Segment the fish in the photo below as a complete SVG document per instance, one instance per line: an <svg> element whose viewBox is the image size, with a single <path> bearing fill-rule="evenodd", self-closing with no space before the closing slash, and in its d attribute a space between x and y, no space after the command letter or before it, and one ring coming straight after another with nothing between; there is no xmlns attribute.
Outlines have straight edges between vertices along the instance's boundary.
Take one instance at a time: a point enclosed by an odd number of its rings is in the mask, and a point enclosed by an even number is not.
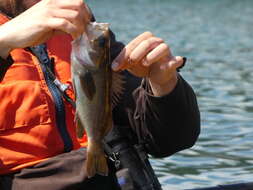
<svg viewBox="0 0 253 190"><path fill-rule="evenodd" d="M112 116L112 110L123 91L123 87L124 79L112 71L111 67L110 52L110 36L109 23L102 23L92 22L88 24L86 31L77 39L72 42L71 61L71 76L75 94L76 114L75 116L77 124L77 135L80 139L86 131L88 141L87 152L87 159L85 165L87 176L90 178L97 174L107 176L109 171L108 168L106 156L104 152L103 139L107 133L111 130L113 125ZM117 89L113 90L113 83L114 83Z"/></svg>

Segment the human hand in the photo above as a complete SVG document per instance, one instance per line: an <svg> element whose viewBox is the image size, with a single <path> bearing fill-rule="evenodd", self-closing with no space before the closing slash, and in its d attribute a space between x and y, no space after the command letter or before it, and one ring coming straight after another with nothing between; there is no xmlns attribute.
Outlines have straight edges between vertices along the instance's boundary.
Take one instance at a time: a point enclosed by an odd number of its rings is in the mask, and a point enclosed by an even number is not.
<svg viewBox="0 0 253 190"><path fill-rule="evenodd" d="M177 83L177 69L182 65L184 61L182 57L177 56L173 56L168 45L166 45L162 39L154 36L151 32L144 32L138 36L128 44L125 47L121 52L115 59L112 64L112 69L115 71L120 71L126 69L133 74L138 77L144 77L148 78L150 84L154 95L157 96L162 96L169 93L173 90Z"/></svg>
<svg viewBox="0 0 253 190"><path fill-rule="evenodd" d="M74 39L83 33L90 19L90 15L89 11L87 7L83 2L83 0L42 0L36 4L8 22L0 26L0 56L7 57L9 53L12 49L18 48L22 48L37 45L43 43L57 33L67 33L71 35Z"/></svg>

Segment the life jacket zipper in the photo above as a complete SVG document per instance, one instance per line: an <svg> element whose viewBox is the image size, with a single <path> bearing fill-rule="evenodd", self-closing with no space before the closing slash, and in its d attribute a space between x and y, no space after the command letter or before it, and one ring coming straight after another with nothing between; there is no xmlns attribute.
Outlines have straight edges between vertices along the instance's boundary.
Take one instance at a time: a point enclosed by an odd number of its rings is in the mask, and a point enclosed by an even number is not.
<svg viewBox="0 0 253 190"><path fill-rule="evenodd" d="M45 80L49 90L53 98L54 104L55 102L56 124L59 132L64 144L64 152L68 152L72 150L73 148L73 143L71 138L67 130L66 122L65 109L64 103L61 92L58 88L54 83L54 82L50 77L48 70L52 64L50 59L47 53L45 44L44 44L30 48L31 50L36 56L39 60L42 71L44 75Z"/></svg>

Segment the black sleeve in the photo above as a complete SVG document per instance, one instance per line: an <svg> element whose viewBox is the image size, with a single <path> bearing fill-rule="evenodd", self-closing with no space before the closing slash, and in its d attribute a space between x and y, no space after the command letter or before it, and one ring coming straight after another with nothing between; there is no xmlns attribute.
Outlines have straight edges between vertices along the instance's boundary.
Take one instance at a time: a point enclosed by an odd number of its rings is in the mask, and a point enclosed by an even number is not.
<svg viewBox="0 0 253 190"><path fill-rule="evenodd" d="M122 126L132 126L129 130L133 131L136 137L136 141L133 143L140 143L144 145L148 153L156 157L166 157L184 149L192 147L195 143L200 132L200 115L196 98L192 88L190 86L180 75L178 82L174 90L168 95L161 97L154 97L148 92L149 85L144 79L141 85L140 79L133 76L127 72L123 72L124 75L127 81L125 85L125 93L118 104L113 111L114 120L114 124L119 127Z"/></svg>
<svg viewBox="0 0 253 190"><path fill-rule="evenodd" d="M9 67L13 64L13 60L11 56L10 55L6 58L8 59L4 59L0 57L0 82L2 81Z"/></svg>
<svg viewBox="0 0 253 190"><path fill-rule="evenodd" d="M184 149L192 147L195 143L200 132L200 115L196 98L192 88L190 86L180 75L178 82L174 90L169 94L162 97L154 97L149 92L150 87L147 81L144 80L142 85L133 93L136 101L136 106L133 120L135 125L135 131L137 131L139 142L144 141L147 152L156 157L166 157Z"/></svg>

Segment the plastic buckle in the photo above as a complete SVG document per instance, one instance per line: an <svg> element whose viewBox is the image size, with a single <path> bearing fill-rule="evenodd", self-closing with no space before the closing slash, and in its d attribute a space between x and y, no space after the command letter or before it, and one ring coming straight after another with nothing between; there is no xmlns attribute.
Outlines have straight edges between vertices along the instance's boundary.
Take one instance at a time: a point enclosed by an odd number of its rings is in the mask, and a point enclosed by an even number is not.
<svg viewBox="0 0 253 190"><path fill-rule="evenodd" d="M119 169L121 163L119 159L119 153L117 152L113 152L109 157L110 160L113 161L116 168L117 169Z"/></svg>

